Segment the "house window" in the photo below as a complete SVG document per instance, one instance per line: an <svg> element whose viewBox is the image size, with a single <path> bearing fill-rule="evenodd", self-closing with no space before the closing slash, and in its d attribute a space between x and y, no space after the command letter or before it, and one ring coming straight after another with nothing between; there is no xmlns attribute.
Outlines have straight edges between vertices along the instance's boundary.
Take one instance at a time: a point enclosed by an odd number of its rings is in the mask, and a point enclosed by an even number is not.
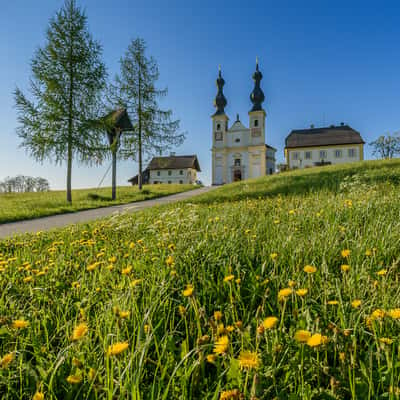
<svg viewBox="0 0 400 400"><path fill-rule="evenodd" d="M327 157L327 151L323 150L321 150L320 153L320 159L326 159Z"/></svg>
<svg viewBox="0 0 400 400"><path fill-rule="evenodd" d="M258 120L254 120L254 127L258 127Z"/></svg>
<svg viewBox="0 0 400 400"><path fill-rule="evenodd" d="M312 152L310 151L306 151L305 154L305 159L312 159Z"/></svg>
<svg viewBox="0 0 400 400"><path fill-rule="evenodd" d="M183 184L183 181L181 180L178 182L181 184Z"/></svg>
<svg viewBox="0 0 400 400"><path fill-rule="evenodd" d="M234 162L234 166L236 167L240 167L241 165L241 160L239 159L235 159Z"/></svg>
<svg viewBox="0 0 400 400"><path fill-rule="evenodd" d="M240 138L236 138L235 141L237 143L241 142L240 141Z"/></svg>
<svg viewBox="0 0 400 400"><path fill-rule="evenodd" d="M168 173L169 177L170 176L172 175L172 171L169 170Z"/></svg>
<svg viewBox="0 0 400 400"><path fill-rule="evenodd" d="M293 152L292 155L292 160L298 160L299 158L299 152Z"/></svg>
<svg viewBox="0 0 400 400"><path fill-rule="evenodd" d="M222 132L215 132L215 141L222 141Z"/></svg>
<svg viewBox="0 0 400 400"><path fill-rule="evenodd" d="M168 184L171 184L171 181L168 181Z"/></svg>
<svg viewBox="0 0 400 400"><path fill-rule="evenodd" d="M342 150L335 150L335 158L341 158L342 156Z"/></svg>
<svg viewBox="0 0 400 400"><path fill-rule="evenodd" d="M161 175L160 171L157 171L157 176L160 176Z"/></svg>
<svg viewBox="0 0 400 400"><path fill-rule="evenodd" d="M179 173L181 175L183 175L183 170L180 170Z"/></svg>
<svg viewBox="0 0 400 400"><path fill-rule="evenodd" d="M356 156L356 152L355 149L348 149L348 157L351 157L352 158Z"/></svg>

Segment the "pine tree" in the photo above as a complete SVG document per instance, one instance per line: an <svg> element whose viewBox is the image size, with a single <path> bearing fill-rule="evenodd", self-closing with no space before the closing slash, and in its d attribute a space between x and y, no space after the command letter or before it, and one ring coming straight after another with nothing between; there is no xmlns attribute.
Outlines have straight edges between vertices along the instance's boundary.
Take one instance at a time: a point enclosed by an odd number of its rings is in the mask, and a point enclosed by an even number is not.
<svg viewBox="0 0 400 400"><path fill-rule="evenodd" d="M127 108L129 116L134 127L133 131L122 134L120 139L121 145L120 154L123 158L137 160L139 165L138 181L139 189L142 190L143 155L159 154L183 143L186 134L179 132L180 120L172 120L172 111L159 109L158 100L167 95L167 89L160 90L156 88L156 82L160 76L157 64L154 58L146 56L146 45L143 39L138 38L131 42L124 56L120 61L120 75L116 76L115 82L110 91L113 105Z"/></svg>
<svg viewBox="0 0 400 400"><path fill-rule="evenodd" d="M26 148L31 156L41 162L46 159L59 164L67 161L67 201L72 202L71 183L73 158L77 158L79 162L87 163L100 162L103 156L103 148L100 144L106 137L97 121L101 112L100 97L105 86L106 70L101 58L102 54L102 46L93 39L88 30L86 14L76 5L75 0L65 0L64 5L50 21L47 31L45 45L37 50L31 62L32 72L30 87L31 100L23 94L19 88L15 89L15 99L20 125L16 132L22 140L21 146Z"/></svg>

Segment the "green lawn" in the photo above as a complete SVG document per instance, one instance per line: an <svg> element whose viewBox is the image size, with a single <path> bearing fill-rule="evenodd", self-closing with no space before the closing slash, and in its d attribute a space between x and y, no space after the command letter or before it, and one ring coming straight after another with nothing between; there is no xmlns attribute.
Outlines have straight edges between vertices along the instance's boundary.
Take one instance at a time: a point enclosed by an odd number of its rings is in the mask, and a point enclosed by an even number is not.
<svg viewBox="0 0 400 400"><path fill-rule="evenodd" d="M4 399L31 399L36 391L44 393L45 399L202 399L206 400L249 399L399 399L400 389L400 159L297 171L229 185L188 201L58 230L0 241L0 393Z"/></svg>
<svg viewBox="0 0 400 400"><path fill-rule="evenodd" d="M136 186L127 186L117 187L117 201L111 201L111 188L88 189L72 190L73 203L70 206L66 201L66 191L54 191L39 193L28 193L0 194L0 224L3 223L40 217L108 206L151 199L194 189L196 186L192 185L170 184L165 184L161 185L145 185L141 193Z"/></svg>

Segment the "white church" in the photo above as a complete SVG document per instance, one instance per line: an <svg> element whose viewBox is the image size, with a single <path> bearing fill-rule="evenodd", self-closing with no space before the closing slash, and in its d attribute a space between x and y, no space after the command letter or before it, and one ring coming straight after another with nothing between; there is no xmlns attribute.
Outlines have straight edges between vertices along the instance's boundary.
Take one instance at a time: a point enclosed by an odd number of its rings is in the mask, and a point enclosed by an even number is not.
<svg viewBox="0 0 400 400"><path fill-rule="evenodd" d="M262 74L259 70L258 62L257 61L255 74L253 74L254 88L250 96L253 106L249 113L249 128L243 125L238 116L230 128L228 124L229 119L224 110L227 104L227 101L223 93L223 87L225 82L219 69L219 76L216 82L218 90L214 103L216 111L212 116L212 130L213 134L212 157L212 185L219 185L275 173L275 157L276 149L265 144L265 140L266 126L265 128L266 113L262 106L265 97L260 85Z"/></svg>

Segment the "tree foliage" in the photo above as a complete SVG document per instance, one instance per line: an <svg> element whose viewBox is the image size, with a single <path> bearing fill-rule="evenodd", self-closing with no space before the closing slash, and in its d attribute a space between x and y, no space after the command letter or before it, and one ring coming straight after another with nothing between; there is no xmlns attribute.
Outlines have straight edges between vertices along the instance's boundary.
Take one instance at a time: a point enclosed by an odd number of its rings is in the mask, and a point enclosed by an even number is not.
<svg viewBox="0 0 400 400"><path fill-rule="evenodd" d="M5 178L4 180L0 182L0 193L12 193L35 192L43 192L51 190L50 189L49 183L45 178L39 177L23 176L25 175L17 175L19 176Z"/></svg>
<svg viewBox="0 0 400 400"><path fill-rule="evenodd" d="M124 133L120 139L121 145L120 154L123 158L137 160L139 164L139 188L141 188L142 162L144 155L160 154L182 143L185 137L184 133L179 132L180 120L172 120L172 110L161 110L157 101L167 95L167 89L156 89L156 83L159 77L159 71L155 59L146 55L146 45L143 39L139 38L132 41L120 62L120 74L116 76L115 82L110 89L110 98L113 106L126 107L134 127L132 133Z"/></svg>
<svg viewBox="0 0 400 400"><path fill-rule="evenodd" d="M50 21L47 31L45 45L37 50L31 62L32 74L30 82L30 93L33 100L29 99L18 87L15 91L15 101L18 112L19 125L17 132L22 141L22 145L35 160L42 161L47 159L56 163L67 162L67 200L72 202L71 193L72 159L76 157L79 162L87 163L100 162L103 156L103 150L99 143L104 140L104 132L97 122L101 112L101 94L105 86L106 70L101 58L102 46L94 40L88 30L86 15L77 6L75 0L66 0L63 6Z"/></svg>
<svg viewBox="0 0 400 400"><path fill-rule="evenodd" d="M392 159L395 155L400 154L400 137L397 135L381 135L374 141L369 144L373 147L373 155L376 155L384 159Z"/></svg>

